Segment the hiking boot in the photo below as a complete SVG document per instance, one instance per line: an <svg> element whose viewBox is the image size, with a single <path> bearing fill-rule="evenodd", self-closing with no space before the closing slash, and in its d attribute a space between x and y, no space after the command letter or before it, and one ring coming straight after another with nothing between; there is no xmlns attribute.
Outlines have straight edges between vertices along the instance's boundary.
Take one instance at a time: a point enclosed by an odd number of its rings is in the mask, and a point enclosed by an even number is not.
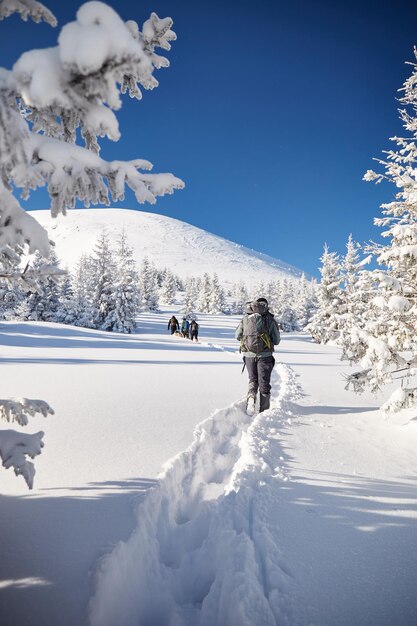
<svg viewBox="0 0 417 626"><path fill-rule="evenodd" d="M261 392L260 397L260 412L262 412L270 408L270 394L262 394Z"/></svg>
<svg viewBox="0 0 417 626"><path fill-rule="evenodd" d="M249 396L247 399L246 407L246 411L249 416L253 416L255 412L255 399L253 396Z"/></svg>

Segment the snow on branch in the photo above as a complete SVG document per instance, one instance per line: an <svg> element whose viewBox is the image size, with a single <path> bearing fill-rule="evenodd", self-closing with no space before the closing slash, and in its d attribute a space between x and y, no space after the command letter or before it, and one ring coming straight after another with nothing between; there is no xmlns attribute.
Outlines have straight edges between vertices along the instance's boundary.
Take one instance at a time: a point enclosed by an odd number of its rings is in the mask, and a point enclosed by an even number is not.
<svg viewBox="0 0 417 626"><path fill-rule="evenodd" d="M154 53L154 47L159 46L169 50L168 41L175 39L175 34L170 29L172 18L159 19L155 13L144 25L145 34L141 34L135 21L125 23L112 8L97 0L84 4L78 11L76 20L63 27L59 36L57 47L30 51L23 54L13 67L13 75L24 105L28 110L29 119L35 124L35 128L49 134L51 125L55 134L59 131L64 139L74 142L76 129L81 128L87 147L98 151L97 137L105 136L116 141L120 136L117 120L112 111L121 108L120 94L128 91L132 97L141 98L140 86L145 89L153 89L159 85L153 74L154 70L169 66L169 60Z"/></svg>
<svg viewBox="0 0 417 626"><path fill-rule="evenodd" d="M57 20L51 11L41 3L34 0L0 0L0 20L8 17L14 13L19 13L22 19L26 21L30 18L37 23L44 21L54 27L57 25Z"/></svg>
<svg viewBox="0 0 417 626"><path fill-rule="evenodd" d="M30 416L34 416L38 413L45 417L49 414L54 414L53 410L49 405L49 404L42 400L24 398L12 399L0 400L0 418L8 422L15 422L22 426L27 426Z"/></svg>
<svg viewBox="0 0 417 626"><path fill-rule="evenodd" d="M117 160L108 162L85 148L40 135L31 134L31 164L15 169L14 182L23 188L24 196L28 196L30 190L47 182L49 194L51 198L51 215L65 214L67 208L74 208L76 200L82 201L86 207L92 204L109 204L109 189L113 201L123 200L126 185L132 189L139 203L147 202L154 204L157 197L185 187L183 181L169 173L161 174L144 174L140 169L151 170L152 164L147 161L138 159L126 162Z"/></svg>
<svg viewBox="0 0 417 626"><path fill-rule="evenodd" d="M2 464L5 469L13 468L16 475L22 475L29 489L33 489L33 483L35 472L34 464L27 459L27 457L32 458L40 454L43 446L43 439L44 433L41 431L34 434L27 434L12 430L0 430L0 456ZM50 406L43 400L22 398L20 399L14 399L0 400L0 418L8 422L15 422L22 426L27 425L29 417L39 414L46 416L54 413Z"/></svg>
<svg viewBox="0 0 417 626"><path fill-rule="evenodd" d="M12 430L0 430L0 456L2 464L5 469L13 468L16 476L22 475L29 489L33 489L33 483L35 472L34 464L27 459L27 457L32 458L40 454L44 445L42 440L44 435L43 431L33 434L22 433Z"/></svg>
<svg viewBox="0 0 417 626"><path fill-rule="evenodd" d="M18 245L27 245L29 249L29 253L33 253L38 249L44 257L48 257L50 249L48 236L46 232L35 219L22 209L16 199L10 191L3 186L0 179L0 250Z"/></svg>

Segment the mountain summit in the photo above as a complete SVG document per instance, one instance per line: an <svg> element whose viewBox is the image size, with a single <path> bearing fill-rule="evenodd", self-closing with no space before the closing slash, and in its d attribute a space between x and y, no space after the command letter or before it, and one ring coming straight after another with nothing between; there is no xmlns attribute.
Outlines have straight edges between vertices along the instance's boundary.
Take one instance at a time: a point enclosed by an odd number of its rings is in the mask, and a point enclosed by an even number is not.
<svg viewBox="0 0 417 626"><path fill-rule="evenodd" d="M168 267L182 278L216 272L222 280L233 282L243 281L248 282L267 281L301 276L302 271L282 261L249 249L243 246L176 219L162 215L136 210L107 208L103 209L76 209L68 211L68 215L52 218L48 210L29 212L47 229L50 239L56 243L56 252L63 266L74 267L81 255L91 253L101 232L105 230L114 239L123 228L127 234L129 245L133 248L135 260L139 263L146 255L159 268Z"/></svg>

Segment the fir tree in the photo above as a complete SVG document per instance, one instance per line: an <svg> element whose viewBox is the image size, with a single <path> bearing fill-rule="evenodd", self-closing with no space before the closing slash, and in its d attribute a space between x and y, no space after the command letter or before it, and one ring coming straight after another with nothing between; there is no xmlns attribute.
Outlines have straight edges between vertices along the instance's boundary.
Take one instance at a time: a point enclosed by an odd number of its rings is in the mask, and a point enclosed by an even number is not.
<svg viewBox="0 0 417 626"><path fill-rule="evenodd" d="M93 313L93 317L92 321L95 328L106 330L112 330L114 323L114 313L116 305L115 298L115 266L113 252L110 246L109 237L107 233L103 231L96 244L93 256L94 280L95 287L92 300Z"/></svg>
<svg viewBox="0 0 417 626"><path fill-rule="evenodd" d="M177 281L175 277L171 271L167 270L164 273L162 280L160 294L160 298L161 302L165 304L170 305L175 303L176 294L177 290Z"/></svg>
<svg viewBox="0 0 417 626"><path fill-rule="evenodd" d="M343 310L343 300L341 290L341 274L340 261L337 254L329 251L327 243L324 248L324 252L321 258L322 264L320 269L321 277L321 281L318 287L318 309L306 329L313 337L317 341L321 343L326 343L331 340L334 341L339 337L340 316Z"/></svg>
<svg viewBox="0 0 417 626"><path fill-rule="evenodd" d="M140 306L142 310L149 311L157 311L159 303L158 298L157 272L154 266L146 256L141 263L139 274Z"/></svg>
<svg viewBox="0 0 417 626"><path fill-rule="evenodd" d="M218 277L215 272L211 281L211 292L209 298L209 312L213 314L217 314L222 312L225 308L225 298L224 291L221 286Z"/></svg>
<svg viewBox="0 0 417 626"><path fill-rule="evenodd" d="M401 387L397 388L382 408L394 411L417 404L417 388L413 382L417 364L417 201L416 193L417 175L417 65L413 64L412 74L405 82L402 90L403 95L400 101L405 107L399 111L407 136L392 138L397 147L387 152L386 160L378 160L386 172L378 174L370 170L364 176L364 180L380 182L386 180L392 183L397 191L393 202L381 205L383 217L375 218L375 225L384 228L382 235L388 242L384 245L373 245L368 248L381 267L366 274L368 289L372 284L373 292L364 326L355 332L356 359L362 353L361 364L363 369L348 377L348 385L360 392L366 384L375 390L392 381L394 372L401 380ZM413 52L417 61L417 48Z"/></svg>
<svg viewBox="0 0 417 626"><path fill-rule="evenodd" d="M112 315L112 330L125 333L131 333L135 328L136 323L135 321L139 308L138 275L133 257L133 253L132 248L128 245L126 232L122 231L118 238L116 252L116 276L114 298L115 296L115 306Z"/></svg>
<svg viewBox="0 0 417 626"><path fill-rule="evenodd" d="M210 276L206 272L201 280L201 286L198 291L197 308L199 311L209 313L211 305L211 298L212 286Z"/></svg>

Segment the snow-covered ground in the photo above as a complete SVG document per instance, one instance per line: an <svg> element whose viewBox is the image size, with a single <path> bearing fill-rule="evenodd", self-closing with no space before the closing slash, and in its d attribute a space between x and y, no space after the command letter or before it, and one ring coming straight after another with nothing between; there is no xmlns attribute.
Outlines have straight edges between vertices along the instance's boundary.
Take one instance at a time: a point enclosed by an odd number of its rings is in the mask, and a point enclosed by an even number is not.
<svg viewBox="0 0 417 626"><path fill-rule="evenodd" d="M27 431L45 430L45 449L37 460L34 492L27 492L23 480L3 470L0 474L0 622L2 626L82 626L90 620L93 626L257 626L281 624L410 626L417 623L417 482L415 472L417 420L410 411L386 418L376 408L380 400L343 391L345 366L338 361L337 348L316 345L303 335L284 335L278 351L274 379L274 399L270 410L249 420L242 409L246 383L233 335L237 317L200 316L202 342L198 345L166 334L167 314L141 314L139 333L130 336L46 323L2 323L0 327L2 395L47 399L57 415L34 419Z"/></svg>
<svg viewBox="0 0 417 626"><path fill-rule="evenodd" d="M63 264L72 270L83 254L91 254L103 229L114 239L124 229L135 260L139 263L146 255L159 268L168 267L184 279L188 276L201 276L206 272L210 274L217 272L224 282L240 282L244 276L245 283L274 281L301 276L302 271L280 260L247 248L184 222L167 216L136 210L113 208L97 209L86 209L70 210L66 216L61 215L54 219L48 210L28 212L48 231L49 238L56 244L56 251Z"/></svg>

